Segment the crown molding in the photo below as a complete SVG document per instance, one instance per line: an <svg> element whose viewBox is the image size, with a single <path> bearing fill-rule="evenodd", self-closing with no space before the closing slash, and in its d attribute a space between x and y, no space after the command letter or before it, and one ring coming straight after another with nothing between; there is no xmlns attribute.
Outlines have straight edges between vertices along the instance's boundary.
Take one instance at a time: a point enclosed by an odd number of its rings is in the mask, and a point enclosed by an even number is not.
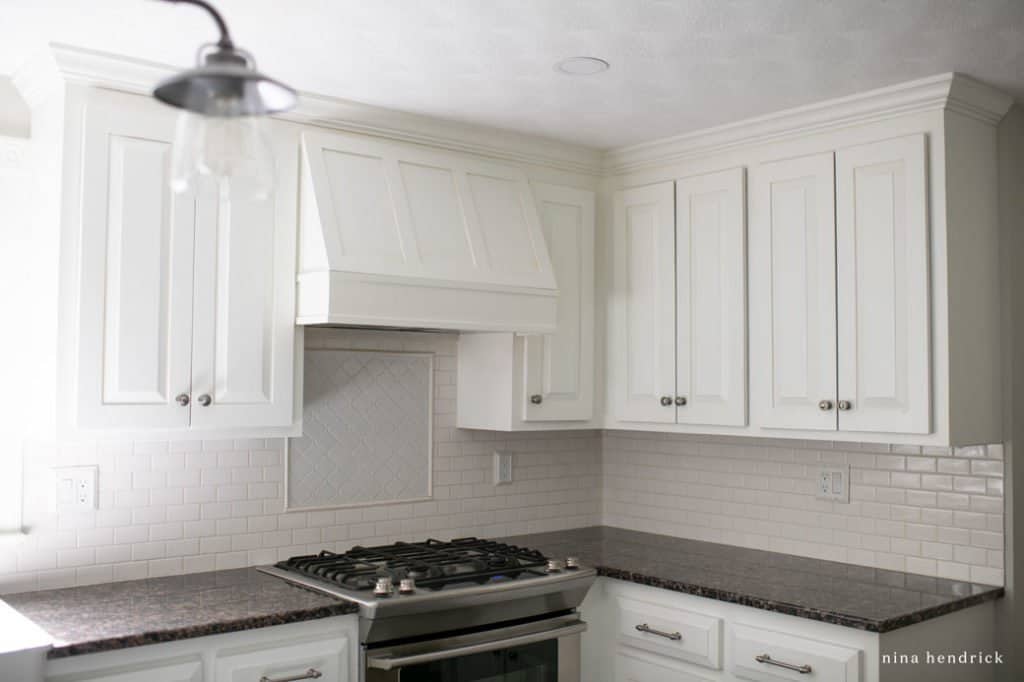
<svg viewBox="0 0 1024 682"><path fill-rule="evenodd" d="M948 109L995 126L1014 102L1011 97L970 77L957 73L946 73L940 75L782 111L763 116L676 136L609 150L605 154L605 169L608 174L619 174L667 164L694 157L720 153L737 147L758 144L880 120L913 112Z"/></svg>
<svg viewBox="0 0 1024 682"><path fill-rule="evenodd" d="M389 109L310 92L300 92L297 108L275 118L333 129L372 135L395 140L485 156L502 160L597 176L602 174L602 151L595 149L524 134ZM174 66L58 43L51 43L45 51L28 60L13 76L14 83L31 107L43 102L56 83L71 83L149 95L159 81L180 70Z"/></svg>
<svg viewBox="0 0 1024 682"><path fill-rule="evenodd" d="M967 75L951 72L697 131L604 151L529 135L394 110L315 93L300 92L298 107L277 118L338 130L378 136L389 139L592 176L613 175L660 166L690 158L720 153L742 146L764 143L876 121L915 112L949 110L995 126L1014 103L1010 96ZM13 75L13 80L31 108L44 101L59 83L75 83L149 95L156 83L179 69L169 65L53 42L44 53L29 61Z"/></svg>

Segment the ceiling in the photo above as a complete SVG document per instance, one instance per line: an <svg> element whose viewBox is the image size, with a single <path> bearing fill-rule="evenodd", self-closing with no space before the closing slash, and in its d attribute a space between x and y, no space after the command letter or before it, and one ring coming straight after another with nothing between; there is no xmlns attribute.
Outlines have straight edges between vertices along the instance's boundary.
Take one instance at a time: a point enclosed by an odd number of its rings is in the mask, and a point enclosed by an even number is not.
<svg viewBox="0 0 1024 682"><path fill-rule="evenodd" d="M381 0L213 0L227 17L237 43L255 53L263 70L301 89L397 109L521 131L600 148L632 144L956 69L999 87L1024 101L1024 0ZM215 39L213 25L198 8L140 0L0 0L0 73L11 73L26 53L46 41L57 41L174 64L189 65L199 43ZM597 76L571 77L553 71L556 61L576 55L594 55L612 62L611 70Z"/></svg>

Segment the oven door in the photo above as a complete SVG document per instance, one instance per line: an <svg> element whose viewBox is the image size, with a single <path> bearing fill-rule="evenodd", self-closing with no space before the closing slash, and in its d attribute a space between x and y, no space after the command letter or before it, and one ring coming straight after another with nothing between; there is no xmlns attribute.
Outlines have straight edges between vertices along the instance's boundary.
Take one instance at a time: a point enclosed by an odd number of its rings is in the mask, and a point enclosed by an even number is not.
<svg viewBox="0 0 1024 682"><path fill-rule="evenodd" d="M580 682L580 635L587 627L576 614L526 624L418 642L367 649L365 653L365 682L529 682Z"/></svg>

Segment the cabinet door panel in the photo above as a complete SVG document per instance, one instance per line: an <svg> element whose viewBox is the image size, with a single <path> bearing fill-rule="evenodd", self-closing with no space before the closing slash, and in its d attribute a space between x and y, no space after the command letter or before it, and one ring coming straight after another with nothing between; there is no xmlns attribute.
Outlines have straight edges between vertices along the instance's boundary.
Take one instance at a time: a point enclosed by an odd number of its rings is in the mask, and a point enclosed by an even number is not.
<svg viewBox="0 0 1024 682"><path fill-rule="evenodd" d="M835 409L819 410L820 400L836 401L836 345L834 156L830 153L763 164L752 171L750 201L750 229L752 400L760 427L835 430L837 422Z"/></svg>
<svg viewBox="0 0 1024 682"><path fill-rule="evenodd" d="M930 356L927 206L924 135L912 136L840 150L837 155L838 397L851 405L839 413L839 430L909 433L930 433Z"/></svg>
<svg viewBox="0 0 1024 682"><path fill-rule="evenodd" d="M83 157L83 175L77 405L76 424L82 428L171 428L188 426L190 410L175 403L176 395L189 393L189 371L191 336L193 247L195 200L172 193L169 187L169 152L174 129L174 115L147 101L123 109L105 101L87 105Z"/></svg>
<svg viewBox="0 0 1024 682"><path fill-rule="evenodd" d="M615 263L612 302L615 309L612 333L615 342L610 369L613 377L610 401L617 420L670 423L675 421L675 407L661 405L661 398L675 396L675 253L674 183L667 182L619 191L615 197L614 242Z"/></svg>
<svg viewBox="0 0 1024 682"><path fill-rule="evenodd" d="M677 408L677 422L688 424L741 425L746 424L746 315L745 304L746 278L743 168L677 180L676 185L676 256L677 394L686 399L686 404Z"/></svg>
<svg viewBox="0 0 1024 682"><path fill-rule="evenodd" d="M264 200L210 196L201 196L196 242L194 341L192 365L192 428L225 428L255 426L286 426L292 424L294 385L294 232L296 162L284 144L276 149L280 177L274 197ZM208 395L211 402L205 407L198 398Z"/></svg>
<svg viewBox="0 0 1024 682"><path fill-rule="evenodd" d="M593 192L548 184L537 184L534 188L544 234L559 287L557 331L552 335L529 335L525 340L523 420L528 421L589 420L593 410L594 355L594 229L595 197ZM540 404L532 402L532 396L540 396Z"/></svg>

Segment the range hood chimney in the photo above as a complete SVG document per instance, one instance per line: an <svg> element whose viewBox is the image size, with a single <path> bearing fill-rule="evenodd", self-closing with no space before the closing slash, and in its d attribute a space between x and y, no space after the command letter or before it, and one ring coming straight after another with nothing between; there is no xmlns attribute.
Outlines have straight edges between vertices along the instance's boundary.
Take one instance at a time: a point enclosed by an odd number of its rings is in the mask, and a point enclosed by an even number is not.
<svg viewBox="0 0 1024 682"><path fill-rule="evenodd" d="M530 185L521 169L461 154L354 134L326 132L303 132L300 195L300 234L297 319L299 325L341 325L532 333L554 332L558 291Z"/></svg>

